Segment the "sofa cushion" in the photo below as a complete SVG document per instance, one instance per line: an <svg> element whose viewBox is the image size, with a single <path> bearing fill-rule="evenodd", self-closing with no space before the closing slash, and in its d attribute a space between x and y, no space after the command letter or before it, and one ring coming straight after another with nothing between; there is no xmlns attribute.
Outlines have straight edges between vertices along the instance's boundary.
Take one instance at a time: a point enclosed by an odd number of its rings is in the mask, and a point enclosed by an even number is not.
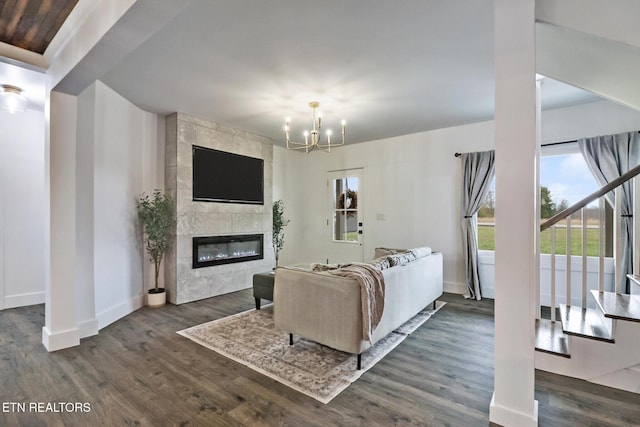
<svg viewBox="0 0 640 427"><path fill-rule="evenodd" d="M397 249L391 248L379 247L374 249L374 259L375 259L392 254L394 254L406 252L406 249Z"/></svg>
<svg viewBox="0 0 640 427"><path fill-rule="evenodd" d="M427 246L423 247L419 247L408 250L414 255L416 259L426 256L430 255L432 252L431 248Z"/></svg>
<svg viewBox="0 0 640 427"><path fill-rule="evenodd" d="M402 252L404 253L391 254L387 256L388 259L391 266L405 265L411 262L416 260L415 255L411 252Z"/></svg>
<svg viewBox="0 0 640 427"><path fill-rule="evenodd" d="M381 270L384 270L391 267L390 261L389 260L387 256L386 255L377 258L372 261L371 262L372 265Z"/></svg>

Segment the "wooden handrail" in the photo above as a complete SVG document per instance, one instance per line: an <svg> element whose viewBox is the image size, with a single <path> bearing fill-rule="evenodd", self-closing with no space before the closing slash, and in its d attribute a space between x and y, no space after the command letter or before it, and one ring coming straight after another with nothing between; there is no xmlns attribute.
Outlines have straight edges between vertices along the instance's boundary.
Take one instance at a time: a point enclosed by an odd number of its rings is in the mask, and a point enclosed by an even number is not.
<svg viewBox="0 0 640 427"><path fill-rule="evenodd" d="M578 211L593 201L606 194L622 184L640 174L640 164L604 186L590 195L564 210L558 213L540 225L540 231L543 231Z"/></svg>

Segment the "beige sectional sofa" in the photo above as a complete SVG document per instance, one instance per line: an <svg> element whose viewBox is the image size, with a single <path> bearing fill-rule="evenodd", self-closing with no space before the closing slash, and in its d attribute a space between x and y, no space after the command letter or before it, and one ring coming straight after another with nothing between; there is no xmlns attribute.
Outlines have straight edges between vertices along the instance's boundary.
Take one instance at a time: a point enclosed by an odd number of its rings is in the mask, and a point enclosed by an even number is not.
<svg viewBox="0 0 640 427"><path fill-rule="evenodd" d="M274 289L274 319L276 328L342 351L358 354L358 369L360 365L360 354L430 304L434 303L443 293L443 264L442 253L420 251L421 257L382 269L385 284L384 311L377 327L373 332L371 342L363 340L362 316L360 286L355 279L334 276L326 271L315 271L296 268L280 267L276 269Z"/></svg>

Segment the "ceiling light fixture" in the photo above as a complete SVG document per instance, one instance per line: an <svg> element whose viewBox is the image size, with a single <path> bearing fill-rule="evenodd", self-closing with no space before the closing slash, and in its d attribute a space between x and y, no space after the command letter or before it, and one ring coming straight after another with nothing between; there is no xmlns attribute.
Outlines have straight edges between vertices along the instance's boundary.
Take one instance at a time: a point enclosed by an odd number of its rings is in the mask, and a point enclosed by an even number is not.
<svg viewBox="0 0 640 427"><path fill-rule="evenodd" d="M286 123L284 128L285 132L286 144L287 149L298 150L304 150L308 153L316 149L318 149L330 152L331 148L344 145L345 141L346 121L342 119L341 126L342 142L332 144L331 139L332 131L327 129L326 136L326 143L320 143L321 135L320 136L321 125L321 115L318 111L316 115L316 110L319 106L319 102L313 101L308 104L313 109L313 123L311 131L304 131L303 134L305 143L290 141L290 118L286 118Z"/></svg>
<svg viewBox="0 0 640 427"><path fill-rule="evenodd" d="M0 110L5 110L12 114L26 111L27 102L26 98L22 93L22 89L16 86L5 84L1 85L3 90L0 94Z"/></svg>

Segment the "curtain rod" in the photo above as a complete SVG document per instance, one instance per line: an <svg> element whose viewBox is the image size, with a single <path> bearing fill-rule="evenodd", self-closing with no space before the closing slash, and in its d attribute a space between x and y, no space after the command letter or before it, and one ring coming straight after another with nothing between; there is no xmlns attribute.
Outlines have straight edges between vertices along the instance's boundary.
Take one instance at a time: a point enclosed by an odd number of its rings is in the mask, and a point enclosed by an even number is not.
<svg viewBox="0 0 640 427"><path fill-rule="evenodd" d="M576 140L570 140L568 141L556 142L544 144L541 144L542 147L552 146L565 144L574 143L578 141Z"/></svg>
<svg viewBox="0 0 640 427"><path fill-rule="evenodd" d="M569 141L556 142L544 144L541 145L541 147L553 146L558 145L564 144L573 143L577 142L577 140L567 140ZM464 153L457 152L453 154L455 157L459 157Z"/></svg>

